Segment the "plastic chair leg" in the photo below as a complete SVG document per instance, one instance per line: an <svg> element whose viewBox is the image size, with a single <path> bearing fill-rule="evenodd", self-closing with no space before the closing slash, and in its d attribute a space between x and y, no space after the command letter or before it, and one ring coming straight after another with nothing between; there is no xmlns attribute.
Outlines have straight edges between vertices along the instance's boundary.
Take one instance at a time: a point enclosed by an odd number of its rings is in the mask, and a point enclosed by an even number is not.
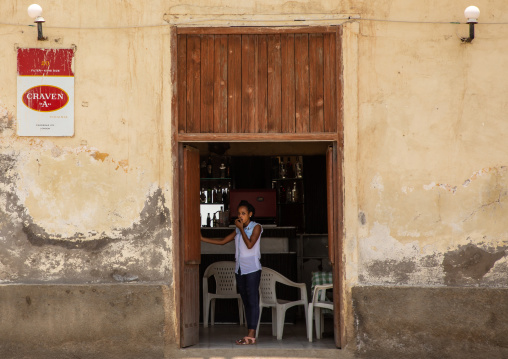
<svg viewBox="0 0 508 359"><path fill-rule="evenodd" d="M214 297L211 301L211 320L210 322L211 326L214 326L215 314L215 300L216 300Z"/></svg>
<svg viewBox="0 0 508 359"><path fill-rule="evenodd" d="M313 341L313 308L314 310L313 305L311 302L308 307L308 312L306 320L307 330L307 337L310 343L311 342Z"/></svg>
<svg viewBox="0 0 508 359"><path fill-rule="evenodd" d="M315 323L316 337L317 339L321 339L321 313L320 308L314 308L314 319Z"/></svg>
<svg viewBox="0 0 508 359"><path fill-rule="evenodd" d="M277 336L277 311L276 307L272 307L272 336Z"/></svg>
<svg viewBox="0 0 508 359"><path fill-rule="evenodd" d="M277 316L277 340L282 340L284 326L285 312L286 311L281 308L278 308L278 310L276 310Z"/></svg>
<svg viewBox="0 0 508 359"><path fill-rule="evenodd" d="M263 307L260 307L259 314L258 322L256 330L256 338L258 338L259 330L260 323L261 319L261 315L262 313Z"/></svg>
<svg viewBox="0 0 508 359"><path fill-rule="evenodd" d="M308 331L308 319L309 315L308 314L307 308L304 304L303 308L305 309L303 309L305 317L306 330Z"/></svg>
<svg viewBox="0 0 508 359"><path fill-rule="evenodd" d="M209 309L210 302L208 298L204 298L203 301L203 325L205 328L208 327L208 323Z"/></svg>
<svg viewBox="0 0 508 359"><path fill-rule="evenodd" d="M324 332L324 311L321 307L320 312L320 314L321 328L320 327L321 333L321 338Z"/></svg>

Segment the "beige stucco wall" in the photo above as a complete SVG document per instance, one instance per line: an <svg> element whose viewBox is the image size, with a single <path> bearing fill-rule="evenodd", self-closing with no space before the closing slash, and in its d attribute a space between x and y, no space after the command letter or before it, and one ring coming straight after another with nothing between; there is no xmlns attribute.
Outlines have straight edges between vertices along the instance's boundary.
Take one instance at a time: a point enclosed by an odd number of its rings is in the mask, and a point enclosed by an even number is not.
<svg viewBox="0 0 508 359"><path fill-rule="evenodd" d="M506 105L507 58L505 54L507 26L482 24L507 21L502 9L507 5L478 2L482 13L476 29L476 39L471 43L462 43L458 37L468 35L468 25L360 21L358 39L358 142L350 164L357 172L354 193L357 205L349 207L350 229L356 226L356 232L346 242L357 250L359 260L350 267L348 279L363 284L458 285L507 286L505 249L507 245L508 232L502 220L506 216L507 174L505 154L508 148L502 135L506 130L505 113ZM398 2L392 2L389 13L382 7L368 11L364 17L386 17L393 20L432 21L462 21L462 5L436 3L435 9L422 4L405 8ZM348 161L348 152L346 148L346 165Z"/></svg>
<svg viewBox="0 0 508 359"><path fill-rule="evenodd" d="M170 205L172 176L169 117L170 105L168 90L170 86L169 65L169 55L169 30L168 26L120 29L121 26L160 23L161 14L143 10L141 3L102 4L96 7L83 7L81 2L41 2L46 20L44 31L49 41L36 41L35 27L2 25L0 61L3 69L0 90L2 126L0 152L13 161L4 175L3 191L11 194L0 199L3 208L10 207L9 219L3 217L0 240L5 242L11 254L3 256L0 266L0 281L63 280L101 282L112 280L112 273L139 277L143 280L167 280L171 270L170 243L170 219L163 223L143 223L143 213L164 213ZM16 47L68 48L76 46L74 66L75 78L75 135L71 137L17 137L16 132ZM28 2L4 2L0 5L3 18L14 24L31 24L26 12ZM11 242L14 237L23 238L17 231L22 224L26 228L28 223L39 238L58 244L25 247L22 242ZM85 247L87 242L92 246L108 244L108 250L99 252L92 259L81 251L66 248L66 242Z"/></svg>
<svg viewBox="0 0 508 359"><path fill-rule="evenodd" d="M0 167L0 280L6 283L41 282L111 282L136 278L141 281L173 281L171 220L173 169L171 146L171 123L170 24L192 26L273 25L343 25L344 87L344 254L348 322L351 326L350 288L360 285L444 286L448 285L506 287L508 232L505 225L508 177L506 160L508 124L505 120L506 101L508 24L486 25L508 21L508 5L503 1L477 1L482 12L474 42L465 45L458 38L468 34L467 26L447 22L464 22L463 11L469 2L400 0L370 1L248 1L210 0L193 2L173 1L110 1L90 3L67 1L40 1L44 10L46 42L37 42L35 27L0 24ZM24 138L16 136L16 47L70 47L75 45L75 136L68 138ZM30 1L1 1L2 22L30 25L26 10Z"/></svg>

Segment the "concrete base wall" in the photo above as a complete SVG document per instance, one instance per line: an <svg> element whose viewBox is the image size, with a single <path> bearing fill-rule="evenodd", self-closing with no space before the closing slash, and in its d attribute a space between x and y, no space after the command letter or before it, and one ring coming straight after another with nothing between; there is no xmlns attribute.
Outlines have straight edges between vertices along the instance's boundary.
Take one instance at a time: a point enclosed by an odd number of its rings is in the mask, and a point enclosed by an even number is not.
<svg viewBox="0 0 508 359"><path fill-rule="evenodd" d="M357 350L361 357L372 358L462 358L508 358L508 289L436 287L432 288L412 287L387 287L370 286L353 288L353 309L355 318L356 344Z"/></svg>
<svg viewBox="0 0 508 359"><path fill-rule="evenodd" d="M168 307L174 312L174 308L168 287L161 285L118 284L114 285L0 285L0 358L35 358L40 359L53 358L123 358L163 358L165 345L175 342L174 329L167 319Z"/></svg>

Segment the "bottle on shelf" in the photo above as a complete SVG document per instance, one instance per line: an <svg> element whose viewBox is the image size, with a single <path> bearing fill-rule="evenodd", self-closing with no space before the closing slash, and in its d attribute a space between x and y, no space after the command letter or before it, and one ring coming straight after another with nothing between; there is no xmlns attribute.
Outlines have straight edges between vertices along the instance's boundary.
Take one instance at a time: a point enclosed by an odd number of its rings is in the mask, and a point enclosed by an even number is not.
<svg viewBox="0 0 508 359"><path fill-rule="evenodd" d="M214 227L218 227L218 221L216 215L216 213L213 214L212 225Z"/></svg>
<svg viewBox="0 0 508 359"><path fill-rule="evenodd" d="M207 176L208 178L212 178L213 168L211 157L211 156L208 157L207 166Z"/></svg>
<svg viewBox="0 0 508 359"><path fill-rule="evenodd" d="M213 187L212 192L212 199L211 203L217 203L217 188L215 187Z"/></svg>
<svg viewBox="0 0 508 359"><path fill-rule="evenodd" d="M226 167L224 163L225 162L222 162L219 169L220 169L220 176L221 178L225 178L226 176Z"/></svg>
<svg viewBox="0 0 508 359"><path fill-rule="evenodd" d="M299 193L297 187L297 185L296 180L293 184L292 193L292 202L299 202L299 198L298 197Z"/></svg>
<svg viewBox="0 0 508 359"><path fill-rule="evenodd" d="M210 185L209 185L207 189L206 199L206 203L210 204L211 202L212 204L212 189Z"/></svg>
<svg viewBox="0 0 508 359"><path fill-rule="evenodd" d="M223 191L220 185L218 185L217 190L216 198L216 202L214 203L219 203L217 204L223 203L222 200L222 195Z"/></svg>
<svg viewBox="0 0 508 359"><path fill-rule="evenodd" d="M293 197L292 199L293 192L290 184L288 184L286 191L286 203L292 203L293 201Z"/></svg>
<svg viewBox="0 0 508 359"><path fill-rule="evenodd" d="M289 178L293 178L295 177L292 163L291 162L290 157L288 157L286 165L286 176Z"/></svg>
<svg viewBox="0 0 508 359"><path fill-rule="evenodd" d="M228 189L230 187L224 187L224 189L222 191L222 203L224 204L225 210L228 210L229 206Z"/></svg>
<svg viewBox="0 0 508 359"><path fill-rule="evenodd" d="M224 227L225 225L225 213L223 209L223 205L222 207L221 205L219 213L219 217L218 224L219 222L219 227Z"/></svg>
<svg viewBox="0 0 508 359"><path fill-rule="evenodd" d="M200 203L206 203L206 192L204 188L205 187L201 188L200 195Z"/></svg>
<svg viewBox="0 0 508 359"><path fill-rule="evenodd" d="M211 226L211 222L210 213L208 213L207 216L206 223L206 227L210 227Z"/></svg>
<svg viewBox="0 0 508 359"><path fill-rule="evenodd" d="M303 173L302 166L302 165L299 160L300 156L297 156L296 159L295 168L295 172L296 178L302 178Z"/></svg>
<svg viewBox="0 0 508 359"><path fill-rule="evenodd" d="M280 164L279 173L279 177L282 179L286 178L286 165L283 160L284 159L281 159Z"/></svg>

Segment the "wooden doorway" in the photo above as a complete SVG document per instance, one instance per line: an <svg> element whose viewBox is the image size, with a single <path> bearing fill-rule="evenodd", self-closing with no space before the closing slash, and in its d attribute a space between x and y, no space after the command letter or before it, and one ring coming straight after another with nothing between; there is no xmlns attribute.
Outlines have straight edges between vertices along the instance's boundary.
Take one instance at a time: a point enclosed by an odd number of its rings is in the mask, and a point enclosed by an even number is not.
<svg viewBox="0 0 508 359"><path fill-rule="evenodd" d="M173 101L172 122L174 158L180 172L174 191L173 212L180 225L176 230L179 243L175 243L175 248L179 248L175 257L176 278L175 289L180 293L184 286L200 278L187 278L185 272L186 261L184 248L192 248L193 244L185 243L190 239L182 234L193 230L184 227L192 224L183 220L184 212L180 212L186 202L185 193L180 190L190 172L184 170L184 152L183 143L202 142L277 142L322 141L334 143L330 161L330 185L333 190L329 211L333 225L331 260L334 264L334 297L336 312L334 321L336 347L345 346L344 314L342 292L343 281L342 262L342 195L343 189L342 170L342 85L340 80L341 58L341 27L336 27L283 29L267 28L200 28L172 30L172 72L175 96ZM180 346L192 345L193 340L186 341L195 334L184 333L189 327L184 318L194 310L192 302L180 295L177 307L180 329ZM191 241L200 240L196 234Z"/></svg>

